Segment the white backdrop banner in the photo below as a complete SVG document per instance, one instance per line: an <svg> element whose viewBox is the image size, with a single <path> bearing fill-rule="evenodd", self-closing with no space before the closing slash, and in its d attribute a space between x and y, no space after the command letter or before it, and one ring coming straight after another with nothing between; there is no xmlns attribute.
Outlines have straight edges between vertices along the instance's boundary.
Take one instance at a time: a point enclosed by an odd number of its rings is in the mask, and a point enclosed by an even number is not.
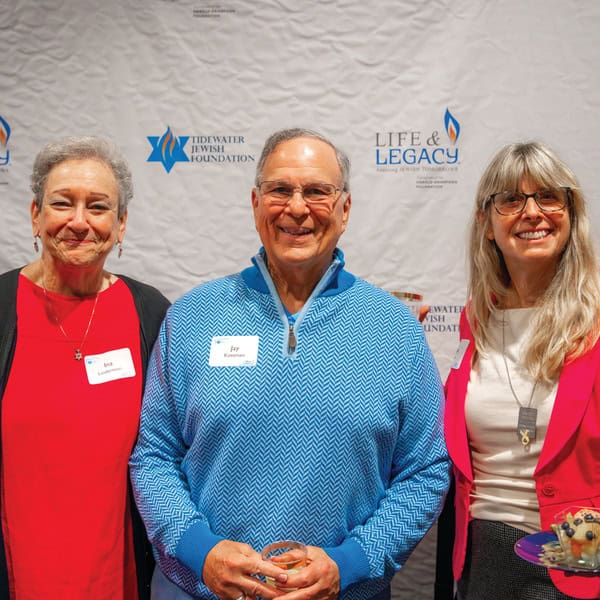
<svg viewBox="0 0 600 600"><path fill-rule="evenodd" d="M108 267L155 285L173 300L200 282L241 270L259 247L251 212L250 196L258 156L265 138L277 128L299 126L317 129L343 148L352 158L352 214L341 244L350 271L386 289L421 293L432 310L424 326L444 379L457 343L458 314L465 301L465 243L476 184L485 165L501 144L535 138L552 145L579 175L588 200L594 225L600 224L595 175L600 156L600 87L598 83L600 3L593 0L441 0L435 1L363 0L214 0L102 0L2 0L0 14L0 204L0 272L32 261L29 176L34 156L43 144L59 136L94 133L114 138L131 162L136 193L130 209L123 259L110 258Z"/></svg>

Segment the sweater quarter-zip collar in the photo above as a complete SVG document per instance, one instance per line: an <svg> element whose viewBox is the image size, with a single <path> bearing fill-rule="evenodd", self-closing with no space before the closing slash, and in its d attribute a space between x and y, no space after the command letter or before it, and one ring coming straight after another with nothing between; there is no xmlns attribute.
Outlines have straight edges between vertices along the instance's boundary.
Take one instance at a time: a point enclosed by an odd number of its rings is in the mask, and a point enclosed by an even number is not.
<svg viewBox="0 0 600 600"><path fill-rule="evenodd" d="M313 302L323 291L334 277L339 269L343 268L343 256L340 252L336 250L331 263L302 308L297 314L295 319L290 320L272 279L268 270L264 256L264 252L259 252L252 260L258 268L267 286L275 304L284 328L284 342L282 350L285 356L292 358L296 357L298 345L298 332L305 316Z"/></svg>

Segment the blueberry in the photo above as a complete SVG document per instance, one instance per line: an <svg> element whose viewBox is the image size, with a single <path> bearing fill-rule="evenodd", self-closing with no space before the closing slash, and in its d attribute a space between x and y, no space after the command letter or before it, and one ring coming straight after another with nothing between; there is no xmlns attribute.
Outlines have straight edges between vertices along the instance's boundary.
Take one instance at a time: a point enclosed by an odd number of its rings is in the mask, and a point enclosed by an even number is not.
<svg viewBox="0 0 600 600"><path fill-rule="evenodd" d="M586 522L590 522L594 520L594 516L592 514L588 513L589 514L585 514L584 518Z"/></svg>
<svg viewBox="0 0 600 600"><path fill-rule="evenodd" d="M573 536L575 532L572 528L568 528L566 531L566 533L568 537L572 537Z"/></svg>
<svg viewBox="0 0 600 600"><path fill-rule="evenodd" d="M585 535L588 540L593 540L595 536L593 532L591 531L587 531Z"/></svg>
<svg viewBox="0 0 600 600"><path fill-rule="evenodd" d="M570 526L570 524L566 521L562 523L561 527L563 530L567 530Z"/></svg>
<svg viewBox="0 0 600 600"><path fill-rule="evenodd" d="M578 518L577 517L574 521L573 520L574 524L578 526L579 525L583 522L582 519Z"/></svg>

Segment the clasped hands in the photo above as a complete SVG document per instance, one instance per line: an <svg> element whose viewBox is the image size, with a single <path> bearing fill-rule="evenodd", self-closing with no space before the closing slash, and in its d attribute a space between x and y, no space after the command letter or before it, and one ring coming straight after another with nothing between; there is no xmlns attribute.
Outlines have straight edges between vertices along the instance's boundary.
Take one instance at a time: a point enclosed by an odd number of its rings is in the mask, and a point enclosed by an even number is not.
<svg viewBox="0 0 600 600"><path fill-rule="evenodd" d="M307 546L307 566L297 573L289 574L273 564L262 559L260 554L247 544L227 540L223 540L215 545L206 556L202 576L205 585L222 600L240 600L245 597L251 600L260 597L270 600L285 595L285 600L332 600L338 597L340 589L340 578L337 564L320 548L313 546ZM276 587L267 584L260 576L274 578Z"/></svg>

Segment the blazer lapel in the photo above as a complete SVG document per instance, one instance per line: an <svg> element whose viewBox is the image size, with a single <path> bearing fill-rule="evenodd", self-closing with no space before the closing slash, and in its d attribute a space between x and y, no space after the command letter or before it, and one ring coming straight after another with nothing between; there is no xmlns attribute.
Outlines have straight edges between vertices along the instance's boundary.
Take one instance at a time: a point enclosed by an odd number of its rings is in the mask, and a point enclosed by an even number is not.
<svg viewBox="0 0 600 600"><path fill-rule="evenodd" d="M544 443L536 469L536 474L545 466L562 450L581 423L592 394L592 390L597 374L600 350L600 340L589 352L563 367L559 380L556 397Z"/></svg>
<svg viewBox="0 0 600 600"><path fill-rule="evenodd" d="M452 369L446 383L445 389L447 399L446 403L445 432L447 447L452 460L455 466L469 481L473 480L472 468L466 427L465 410L465 403L468 383L469 381L474 350L474 341L469 331L462 331L461 339L469 339L469 344L465 352L460 365L457 369Z"/></svg>

